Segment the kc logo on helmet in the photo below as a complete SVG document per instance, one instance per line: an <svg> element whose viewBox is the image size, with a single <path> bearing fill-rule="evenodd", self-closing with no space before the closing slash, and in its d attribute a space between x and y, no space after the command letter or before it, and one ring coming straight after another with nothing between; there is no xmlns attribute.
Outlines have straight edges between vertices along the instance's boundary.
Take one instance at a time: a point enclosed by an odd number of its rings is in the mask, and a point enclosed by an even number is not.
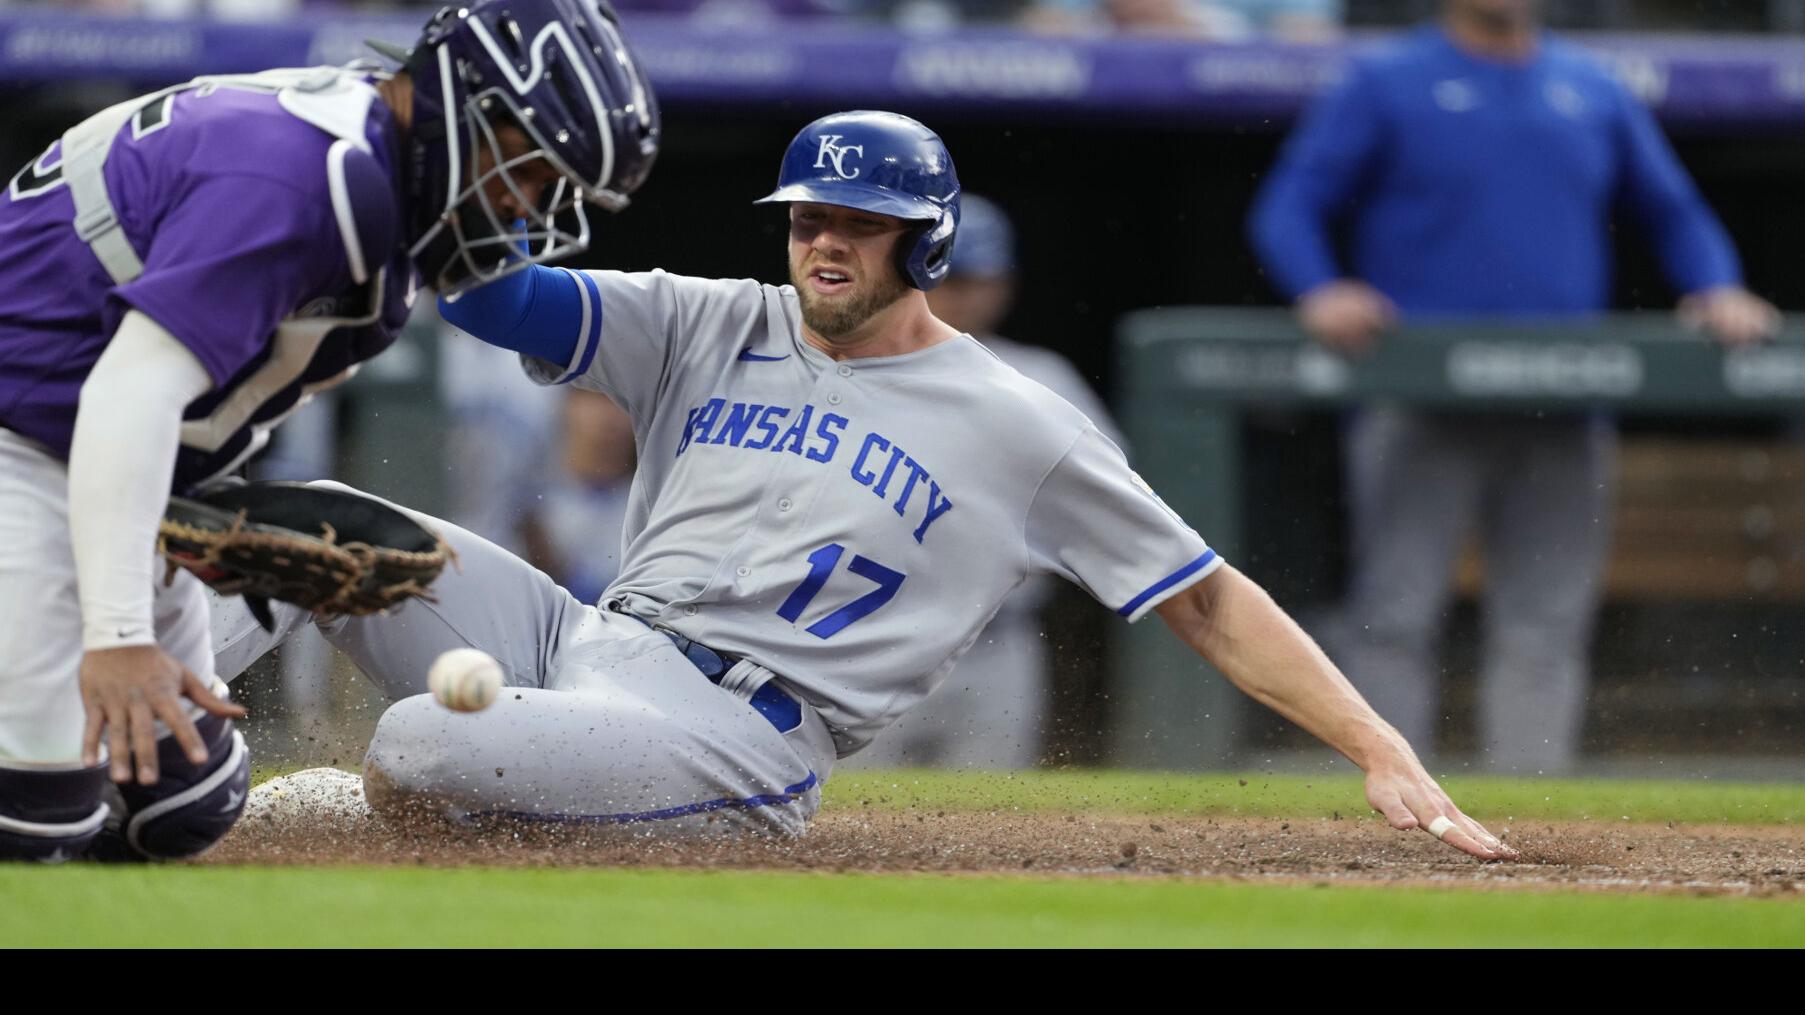
<svg viewBox="0 0 1805 1015"><path fill-rule="evenodd" d="M855 167L849 174L842 163L848 153L854 153L863 158L863 145L854 145L842 146L838 144L843 135L817 135L820 145L814 168L825 168L826 161L831 160L835 172L843 179L852 179L860 176L861 170Z"/></svg>

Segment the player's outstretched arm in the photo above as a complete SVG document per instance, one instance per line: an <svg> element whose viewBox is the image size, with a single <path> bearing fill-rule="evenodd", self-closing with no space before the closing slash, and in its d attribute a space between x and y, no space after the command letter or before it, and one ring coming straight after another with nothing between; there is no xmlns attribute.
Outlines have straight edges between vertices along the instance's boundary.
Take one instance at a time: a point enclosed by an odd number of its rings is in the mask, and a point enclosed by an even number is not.
<svg viewBox="0 0 1805 1015"><path fill-rule="evenodd" d="M1177 635L1219 669L1240 689L1315 735L1365 771L1367 799L1396 829L1430 828L1442 817L1452 824L1440 835L1444 842L1480 859L1514 859L1518 854L1457 808L1425 769L1400 734L1377 715L1308 635L1255 583L1228 565L1157 607L1157 611Z"/></svg>

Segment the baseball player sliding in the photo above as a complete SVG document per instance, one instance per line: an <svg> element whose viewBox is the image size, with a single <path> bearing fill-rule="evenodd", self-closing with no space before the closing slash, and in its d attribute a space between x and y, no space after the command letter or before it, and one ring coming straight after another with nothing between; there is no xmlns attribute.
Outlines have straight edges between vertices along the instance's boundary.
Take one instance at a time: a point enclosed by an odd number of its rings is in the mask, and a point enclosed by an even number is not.
<svg viewBox="0 0 1805 1015"><path fill-rule="evenodd" d="M462 571L439 580L436 603L411 602L390 615L322 622L328 638L399 701L382 717L366 758L366 794L375 808L426 802L456 817L504 816L685 834L712 827L802 832L837 759L857 751L933 689L1017 585L1037 570L1071 579L1131 622L1153 612L1239 686L1339 750L1366 771L1368 800L1398 829L1421 827L1477 858L1514 855L1449 800L1398 736L1259 587L1224 562L1130 471L1121 453L1083 414L932 315L924 295L944 278L959 219L959 184L947 148L922 124L892 113L851 111L807 125L785 153L776 190L762 201L788 207L790 285L535 267L443 307L450 322L521 354L527 374L544 384L571 383L606 394L630 413L641 456L627 522L623 571L596 606L582 604L520 560L458 528L426 518L458 550ZM496 656L510 685L487 712L454 715L421 693L435 656L468 645ZM219 671L234 674L309 618L287 607L267 634L236 604L222 607Z"/></svg>
<svg viewBox="0 0 1805 1015"><path fill-rule="evenodd" d="M392 343L421 279L448 295L526 266L510 262L511 223L525 218L536 259L561 257L588 244L581 199L617 209L645 175L656 152L657 116L607 7L596 0L512 0L447 8L434 17L399 71L323 67L204 78L121 103L76 126L13 177L0 199L0 677L0 859L157 858L198 853L227 832L245 803L250 763L211 665L209 613L200 583L186 571L164 576L155 540L165 504L236 469L309 394L331 386Z"/></svg>

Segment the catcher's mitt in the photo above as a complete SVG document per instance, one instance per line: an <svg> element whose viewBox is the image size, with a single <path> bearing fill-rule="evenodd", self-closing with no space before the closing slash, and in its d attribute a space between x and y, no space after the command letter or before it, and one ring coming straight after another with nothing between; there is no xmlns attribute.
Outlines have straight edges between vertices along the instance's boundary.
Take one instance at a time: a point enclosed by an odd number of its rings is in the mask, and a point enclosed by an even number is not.
<svg viewBox="0 0 1805 1015"><path fill-rule="evenodd" d="M427 588L452 556L442 539L401 512L366 496L298 483L268 482L225 487L204 494L198 499L172 498L159 528L159 549L173 567L186 568L222 595L244 594L259 622L270 627L266 601L273 599L302 606L322 615L368 615L416 597L432 600Z"/></svg>

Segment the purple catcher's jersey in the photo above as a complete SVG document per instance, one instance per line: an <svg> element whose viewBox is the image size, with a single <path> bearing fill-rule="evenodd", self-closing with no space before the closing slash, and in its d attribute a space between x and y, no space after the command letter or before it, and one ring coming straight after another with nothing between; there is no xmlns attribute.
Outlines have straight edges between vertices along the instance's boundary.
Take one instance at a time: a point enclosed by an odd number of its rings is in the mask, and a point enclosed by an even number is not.
<svg viewBox="0 0 1805 1015"><path fill-rule="evenodd" d="M315 71L198 80L173 92L146 97L116 134L104 160L104 187L142 272L120 285L76 231L73 199L62 173L62 141L20 171L0 197L0 424L67 459L81 387L126 312L135 308L158 322L191 350L210 375L215 387L187 407L173 488L182 491L235 466L261 443L266 431L310 391L341 381L356 364L387 348L406 319L413 296L413 268L398 250L403 221L396 163L399 149L392 114L365 80L326 67Z"/></svg>

